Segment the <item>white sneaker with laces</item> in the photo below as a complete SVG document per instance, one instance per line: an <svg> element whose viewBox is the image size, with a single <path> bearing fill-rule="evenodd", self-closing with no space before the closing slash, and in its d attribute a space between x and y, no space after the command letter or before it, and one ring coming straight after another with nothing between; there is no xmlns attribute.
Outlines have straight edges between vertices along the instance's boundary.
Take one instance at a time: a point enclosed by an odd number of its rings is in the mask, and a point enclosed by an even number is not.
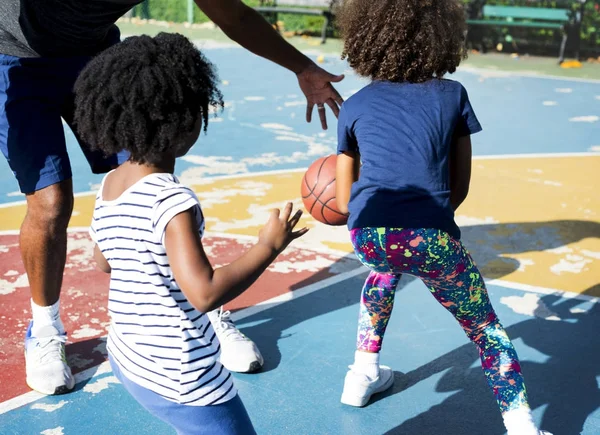
<svg viewBox="0 0 600 435"><path fill-rule="evenodd" d="M373 394L382 392L390 388L394 382L394 375L392 369L386 366L379 366L379 375L376 379L372 379L361 373L353 371L353 366L349 366L349 370L346 375L343 392L341 398L341 403L352 406L358 407L362 407L366 405Z"/></svg>
<svg viewBox="0 0 600 435"><path fill-rule="evenodd" d="M220 361L229 371L241 373L249 373L259 371L265 362L255 343L239 331L231 319L229 310L224 312L222 308L207 313L220 343L221 347Z"/></svg>
<svg viewBox="0 0 600 435"><path fill-rule="evenodd" d="M70 368L67 363L65 353L66 334L60 332L53 326L42 327L35 338L31 333L32 321L29 326L25 340L26 380L28 386L34 390L47 395L63 394L66 393L74 388L75 381Z"/></svg>

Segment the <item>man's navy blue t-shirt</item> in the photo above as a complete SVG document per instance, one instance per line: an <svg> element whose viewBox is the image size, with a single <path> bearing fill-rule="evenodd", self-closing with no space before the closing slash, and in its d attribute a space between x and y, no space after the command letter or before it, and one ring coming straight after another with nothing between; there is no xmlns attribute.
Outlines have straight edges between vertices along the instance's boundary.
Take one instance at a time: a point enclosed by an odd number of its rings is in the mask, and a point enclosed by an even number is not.
<svg viewBox="0 0 600 435"><path fill-rule="evenodd" d="M362 165L359 180L353 184L349 205L348 229L371 227L416 228L433 228L445 231L456 239L460 239L460 231L454 220L454 212L450 204L449 161L450 151L456 138L477 133L482 129L470 104L465 88L457 81L434 79L421 84L374 81L343 103L339 116L338 127L338 153L349 151L359 152Z"/></svg>

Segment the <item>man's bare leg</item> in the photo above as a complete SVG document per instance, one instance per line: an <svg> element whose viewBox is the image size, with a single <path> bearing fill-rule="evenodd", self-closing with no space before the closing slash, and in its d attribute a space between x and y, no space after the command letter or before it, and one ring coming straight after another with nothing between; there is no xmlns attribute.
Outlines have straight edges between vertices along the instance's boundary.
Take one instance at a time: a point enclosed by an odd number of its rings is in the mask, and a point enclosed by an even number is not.
<svg viewBox="0 0 600 435"><path fill-rule="evenodd" d="M22 225L20 235L20 246L22 258L28 276L32 299L32 313L33 321L30 325L25 343L27 371L27 382L30 387L44 394L55 394L67 392L74 387L74 380L65 358L64 347L66 337L59 313L59 298L66 258L67 242L67 228L73 208L73 194L72 181L69 179L27 195L27 213Z"/></svg>

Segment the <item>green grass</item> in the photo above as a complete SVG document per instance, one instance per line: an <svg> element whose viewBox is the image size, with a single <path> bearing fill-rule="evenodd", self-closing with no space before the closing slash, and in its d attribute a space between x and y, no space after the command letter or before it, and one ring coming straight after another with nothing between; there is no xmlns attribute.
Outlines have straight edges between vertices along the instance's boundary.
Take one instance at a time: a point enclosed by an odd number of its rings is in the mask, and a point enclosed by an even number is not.
<svg viewBox="0 0 600 435"><path fill-rule="evenodd" d="M508 55L496 53L483 54L471 54L463 64L463 66L493 70L526 73L573 78L580 78L600 80L600 63L592 63L584 62L582 68L576 68L570 69L562 68L558 65L555 57L543 57L525 56L514 58ZM189 28L182 24L171 24L167 27L156 24L134 24L123 21L118 24L124 36L139 34L155 35L160 32L164 31L180 33L193 40L207 40L219 42L232 42L218 29L211 24L206 23L199 28ZM312 37L308 38L296 36L287 40L301 51L317 51L324 54L333 55L341 53L342 44L339 39L329 38L324 46L320 44L320 38Z"/></svg>

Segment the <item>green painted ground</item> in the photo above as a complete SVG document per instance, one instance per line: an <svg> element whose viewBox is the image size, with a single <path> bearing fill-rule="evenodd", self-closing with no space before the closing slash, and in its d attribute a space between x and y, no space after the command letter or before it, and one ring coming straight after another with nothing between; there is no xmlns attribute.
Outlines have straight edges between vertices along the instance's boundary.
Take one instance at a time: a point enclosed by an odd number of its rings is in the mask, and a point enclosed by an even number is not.
<svg viewBox="0 0 600 435"><path fill-rule="evenodd" d="M600 63L593 63L584 62L582 68L562 68L556 63L556 58L524 56L516 59L508 55L496 53L482 55L473 53L462 65L469 67L543 75L600 80ZM135 24L123 21L118 23L124 36L138 34L145 34L154 35L162 31L177 32L182 34L193 40L200 40L220 42L224 43L231 42L222 32L211 24L204 24L199 27L189 28L181 24ZM288 38L288 41L302 51L316 51L326 54L341 53L341 41L337 39L329 39L325 45L320 44L319 38L296 37Z"/></svg>

